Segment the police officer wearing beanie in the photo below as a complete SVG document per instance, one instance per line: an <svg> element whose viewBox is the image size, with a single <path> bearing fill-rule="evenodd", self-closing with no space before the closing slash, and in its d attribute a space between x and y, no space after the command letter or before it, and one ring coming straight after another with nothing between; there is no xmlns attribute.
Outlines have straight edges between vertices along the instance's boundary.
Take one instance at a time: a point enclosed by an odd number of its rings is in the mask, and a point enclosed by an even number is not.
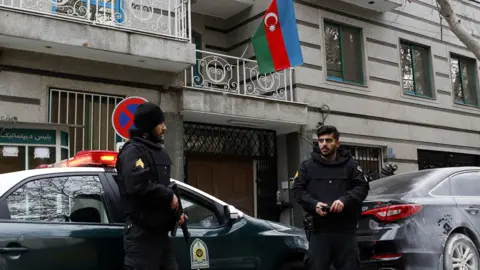
<svg viewBox="0 0 480 270"><path fill-rule="evenodd" d="M116 166L118 174L116 178L121 196L121 205L126 224L124 231L124 245L125 255L124 264L125 270L174 270L178 268L172 244L168 235L170 230L176 222L174 212L178 207L178 198L168 186L170 182L170 172L171 160L161 144L163 135L167 129L165 123L164 115L159 106L153 103L147 102L138 106L134 115L134 127L130 131L130 140L125 143L119 153ZM181 225L187 217L183 214L180 219Z"/></svg>

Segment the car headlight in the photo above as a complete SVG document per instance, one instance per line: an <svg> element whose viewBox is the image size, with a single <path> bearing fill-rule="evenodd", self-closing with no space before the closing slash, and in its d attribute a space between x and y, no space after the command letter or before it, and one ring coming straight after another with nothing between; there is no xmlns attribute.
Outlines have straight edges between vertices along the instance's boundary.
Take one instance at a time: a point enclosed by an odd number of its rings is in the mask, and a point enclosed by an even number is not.
<svg viewBox="0 0 480 270"><path fill-rule="evenodd" d="M306 250L308 250L308 240L303 236L295 236L287 239L287 245L293 248L298 248Z"/></svg>

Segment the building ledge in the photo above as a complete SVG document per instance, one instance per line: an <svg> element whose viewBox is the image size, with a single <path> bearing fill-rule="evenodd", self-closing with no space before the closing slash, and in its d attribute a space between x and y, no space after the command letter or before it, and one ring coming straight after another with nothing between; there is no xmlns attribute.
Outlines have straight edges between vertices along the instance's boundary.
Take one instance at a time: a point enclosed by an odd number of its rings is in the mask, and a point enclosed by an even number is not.
<svg viewBox="0 0 480 270"><path fill-rule="evenodd" d="M118 29L101 27L75 22L8 10L0 9L0 47L12 48L22 50L74 57L124 65L134 66L176 73L181 72L196 62L195 51L195 44L182 41L123 31Z"/></svg>
<svg viewBox="0 0 480 270"><path fill-rule="evenodd" d="M245 127L275 130L280 134L294 132L298 131L300 127L307 124L307 104L282 101L257 97L211 91L201 91L193 89L183 89L183 106L182 113L185 121L198 122L225 125L241 126Z"/></svg>
<svg viewBox="0 0 480 270"><path fill-rule="evenodd" d="M371 10L378 12L386 12L394 10L397 8L401 7L404 1L405 0L340 0L342 1Z"/></svg>

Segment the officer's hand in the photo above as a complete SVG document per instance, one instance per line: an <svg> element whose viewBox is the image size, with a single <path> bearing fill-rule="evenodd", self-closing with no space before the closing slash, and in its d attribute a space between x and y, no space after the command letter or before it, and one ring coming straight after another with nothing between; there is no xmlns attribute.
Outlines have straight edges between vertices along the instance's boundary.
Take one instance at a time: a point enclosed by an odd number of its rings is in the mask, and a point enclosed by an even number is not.
<svg viewBox="0 0 480 270"><path fill-rule="evenodd" d="M178 199L176 195L174 193L173 198L171 204L171 208L173 209L177 209L178 207Z"/></svg>
<svg viewBox="0 0 480 270"><path fill-rule="evenodd" d="M180 218L179 223L180 226L184 224L185 220L188 220L188 216L184 214L182 214Z"/></svg>
<svg viewBox="0 0 480 270"><path fill-rule="evenodd" d="M327 214L327 212L322 211L322 207L326 207L327 205L327 204L319 202L318 204L317 202L316 208L316 212L321 216L326 216Z"/></svg>
<svg viewBox="0 0 480 270"><path fill-rule="evenodd" d="M339 200L336 200L332 205L330 211L333 212L342 212L343 208L344 208L344 204Z"/></svg>

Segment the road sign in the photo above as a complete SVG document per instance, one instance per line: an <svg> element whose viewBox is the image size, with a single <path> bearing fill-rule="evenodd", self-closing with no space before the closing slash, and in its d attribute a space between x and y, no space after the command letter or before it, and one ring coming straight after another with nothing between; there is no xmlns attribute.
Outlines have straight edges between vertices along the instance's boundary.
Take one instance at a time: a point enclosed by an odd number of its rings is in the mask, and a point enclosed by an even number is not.
<svg viewBox="0 0 480 270"><path fill-rule="evenodd" d="M147 100L141 97L128 97L122 101L117 105L113 111L112 116L112 124L116 133L120 136L125 139L129 139L129 129L135 127L133 122L134 118L134 114L136 109L139 105L143 103L148 102Z"/></svg>

